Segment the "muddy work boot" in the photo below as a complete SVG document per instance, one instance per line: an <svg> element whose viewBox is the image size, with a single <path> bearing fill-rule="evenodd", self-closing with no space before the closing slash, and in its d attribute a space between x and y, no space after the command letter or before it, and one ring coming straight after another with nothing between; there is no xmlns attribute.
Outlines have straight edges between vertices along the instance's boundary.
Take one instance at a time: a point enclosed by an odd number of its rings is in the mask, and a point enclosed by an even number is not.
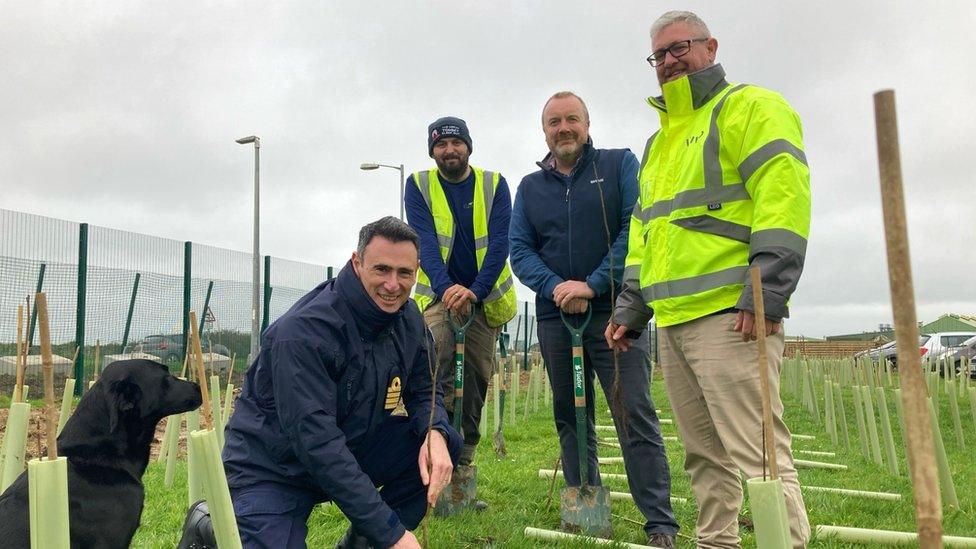
<svg viewBox="0 0 976 549"><path fill-rule="evenodd" d="M352 527L350 526L341 540L335 545L335 549L372 549L372 546L365 537L356 534Z"/></svg>
<svg viewBox="0 0 976 549"><path fill-rule="evenodd" d="M208 506L205 500L200 500L193 504L188 511L183 527L183 531L181 539L177 549L216 549L217 546Z"/></svg>
<svg viewBox="0 0 976 549"><path fill-rule="evenodd" d="M477 449L477 445L472 445L464 444L461 454L458 460L458 466L471 466L474 462L474 457Z"/></svg>
<svg viewBox="0 0 976 549"><path fill-rule="evenodd" d="M659 532L658 532L657 533L653 533L648 536L648 545L662 549L675 549L675 535Z"/></svg>

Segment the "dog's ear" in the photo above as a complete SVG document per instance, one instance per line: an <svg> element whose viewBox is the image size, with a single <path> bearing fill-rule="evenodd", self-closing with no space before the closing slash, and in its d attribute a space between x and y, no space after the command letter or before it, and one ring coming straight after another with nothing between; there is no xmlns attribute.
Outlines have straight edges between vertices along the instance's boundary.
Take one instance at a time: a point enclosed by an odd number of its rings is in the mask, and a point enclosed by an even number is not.
<svg viewBox="0 0 976 549"><path fill-rule="evenodd" d="M123 379L112 382L109 389L109 397L107 400L109 411L109 431L114 433L121 423L132 417L133 413L138 416L142 396L142 392L139 386L127 379Z"/></svg>

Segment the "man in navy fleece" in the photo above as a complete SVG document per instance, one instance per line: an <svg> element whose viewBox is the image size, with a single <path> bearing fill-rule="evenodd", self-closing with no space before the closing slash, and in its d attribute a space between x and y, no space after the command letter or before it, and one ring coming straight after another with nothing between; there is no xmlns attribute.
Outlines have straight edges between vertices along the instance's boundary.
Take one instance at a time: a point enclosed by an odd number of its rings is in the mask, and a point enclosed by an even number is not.
<svg viewBox="0 0 976 549"><path fill-rule="evenodd" d="M571 91L554 94L544 105L542 124L549 152L538 165L540 169L524 177L518 188L511 220L512 266L520 281L535 292L539 342L553 391L553 408L567 486L579 486L582 477L576 448L571 339L559 316L563 313L579 326L579 315L592 307L592 318L583 334L585 375L589 424L587 477L589 485L600 485L596 454L593 380L595 372L609 398L613 401L615 365L619 366L619 405L611 407L633 499L646 518L645 529L651 546L671 548L678 528L670 504L670 475L658 421L649 393L649 353L646 333L634 343L634 350L614 358L602 335L613 306L612 289L619 293L627 248L629 220L638 194L636 157L627 149L595 149L589 135L590 119L585 103Z"/></svg>
<svg viewBox="0 0 976 549"><path fill-rule="evenodd" d="M469 466L474 460L475 450L480 439L479 424L490 378L494 369L494 348L501 326L515 315L515 299L512 277L507 264L511 199L507 183L500 174L468 165L468 160L472 150L472 141L465 121L455 117L444 117L433 122L428 129L428 150L437 168L414 173L407 180L404 200L408 223L420 236L420 264L415 298L436 341L438 365L448 414L454 421L454 414L462 414L461 422L464 445L458 465ZM474 320L466 332L463 400L461 410L456 410L452 399L454 371L453 361L454 339L447 317L450 312L459 321L466 318L473 308ZM478 501L477 508L484 508L484 504Z"/></svg>

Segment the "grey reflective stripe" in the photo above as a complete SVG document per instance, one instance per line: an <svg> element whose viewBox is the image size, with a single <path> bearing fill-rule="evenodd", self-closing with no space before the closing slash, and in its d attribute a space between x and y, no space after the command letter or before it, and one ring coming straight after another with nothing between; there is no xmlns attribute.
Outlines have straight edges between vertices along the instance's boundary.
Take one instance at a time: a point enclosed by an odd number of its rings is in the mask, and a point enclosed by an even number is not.
<svg viewBox="0 0 976 549"><path fill-rule="evenodd" d="M705 189L715 189L722 186L723 182L720 158L720 134L717 121L725 102L731 95L744 88L746 84L740 84L724 95L713 108L711 114L709 132L704 144L702 156L704 172Z"/></svg>
<svg viewBox="0 0 976 549"><path fill-rule="evenodd" d="M477 238L474 240L475 248L476 250L488 247L489 241L489 237L485 236L487 237Z"/></svg>
<svg viewBox="0 0 976 549"><path fill-rule="evenodd" d="M452 238L441 234L437 234L438 243L442 247L451 248L453 240Z"/></svg>
<svg viewBox="0 0 976 549"><path fill-rule="evenodd" d="M418 295L432 298L436 298L436 295L432 288L418 281L415 288L415 293Z"/></svg>
<svg viewBox="0 0 976 549"><path fill-rule="evenodd" d="M429 172L423 170L419 175L418 187L426 204L432 213L432 203L430 193L430 189Z"/></svg>
<svg viewBox="0 0 976 549"><path fill-rule="evenodd" d="M495 192L495 188L493 183L494 173L490 171L483 171L483 178L482 188L485 206L485 213L486 225L490 219L492 206Z"/></svg>
<svg viewBox="0 0 976 549"><path fill-rule="evenodd" d="M748 244L750 240L751 227L720 219L707 215L701 215L684 218L671 220L670 223L686 229L720 236Z"/></svg>
<svg viewBox="0 0 976 549"><path fill-rule="evenodd" d="M748 266L739 266L692 277L657 283L641 288L641 293L646 302L691 295L721 287L736 284L744 284L748 273Z"/></svg>
<svg viewBox="0 0 976 549"><path fill-rule="evenodd" d="M748 181L756 171L771 159L781 154L788 154L794 157L803 164L807 166L807 161L804 152L785 139L776 139L762 146L749 155L738 167L741 180L744 183Z"/></svg>
<svg viewBox="0 0 976 549"><path fill-rule="evenodd" d="M752 233L750 245L750 257L755 253L762 250L777 247L786 248L795 252L801 256L805 256L807 245L807 240L795 232L785 229L764 229Z"/></svg>
<svg viewBox="0 0 976 549"><path fill-rule="evenodd" d="M509 289L513 287L513 278L510 273L509 276L492 290L485 299L486 302L493 301L502 298Z"/></svg>
<svg viewBox="0 0 976 549"><path fill-rule="evenodd" d="M721 185L717 188L712 189L708 188L692 189L677 193L673 199L658 201L641 212L641 217L645 223L655 218L667 216L674 210L710 204L746 200L751 197L743 184L737 183L728 185Z"/></svg>
<svg viewBox="0 0 976 549"><path fill-rule="evenodd" d="M647 162L648 157L654 140L657 135L658 135L659 131L657 131L647 140L646 144L640 165L639 172L642 171Z"/></svg>
<svg viewBox="0 0 976 549"><path fill-rule="evenodd" d="M641 267L640 265L631 265L625 267L623 274L623 282L638 280L640 275Z"/></svg>

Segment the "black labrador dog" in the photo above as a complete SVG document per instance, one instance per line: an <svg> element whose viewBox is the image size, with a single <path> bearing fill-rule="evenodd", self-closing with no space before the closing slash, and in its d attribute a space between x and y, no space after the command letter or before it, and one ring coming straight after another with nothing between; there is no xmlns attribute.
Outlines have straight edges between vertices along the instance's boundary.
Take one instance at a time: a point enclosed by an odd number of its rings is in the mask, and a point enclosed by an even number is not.
<svg viewBox="0 0 976 549"><path fill-rule="evenodd" d="M68 481L71 548L75 549L92 548L128 548L140 521L144 500L144 490L141 479L149 461L150 448L158 422L166 416L196 409L202 402L199 385L172 377L165 365L149 360L126 360L115 362L106 368L102 376L83 397L58 438L58 453L68 458ZM25 471L0 497L0 546L16 548L30 548L28 479Z"/></svg>

